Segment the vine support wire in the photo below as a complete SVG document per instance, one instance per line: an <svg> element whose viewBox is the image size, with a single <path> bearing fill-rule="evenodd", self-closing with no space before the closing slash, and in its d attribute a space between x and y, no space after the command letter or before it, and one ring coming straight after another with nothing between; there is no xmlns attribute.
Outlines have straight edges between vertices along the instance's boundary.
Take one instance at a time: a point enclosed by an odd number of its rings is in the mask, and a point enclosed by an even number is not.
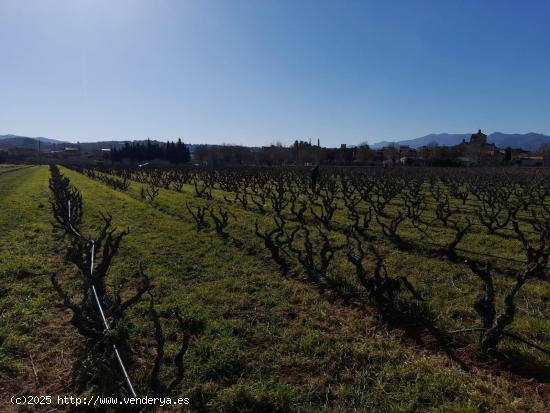
<svg viewBox="0 0 550 413"><path fill-rule="evenodd" d="M97 291L93 282L94 261L95 253L95 241L84 237L71 225L71 202L69 198L68 203L68 223L71 230L78 237L83 239L87 242L91 243L91 255L90 274L92 291L105 328L105 332L109 331L110 327L108 321L105 316ZM133 397L137 397L136 393L115 343L113 343L112 346L119 365L129 389Z"/></svg>

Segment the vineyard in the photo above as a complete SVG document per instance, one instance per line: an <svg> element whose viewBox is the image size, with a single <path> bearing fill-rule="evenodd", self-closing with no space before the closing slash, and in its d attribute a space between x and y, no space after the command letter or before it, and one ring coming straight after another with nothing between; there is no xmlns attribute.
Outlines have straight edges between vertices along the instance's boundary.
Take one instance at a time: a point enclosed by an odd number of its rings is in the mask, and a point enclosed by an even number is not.
<svg viewBox="0 0 550 413"><path fill-rule="evenodd" d="M544 170L471 168L361 168L357 167L176 169L0 165L0 365L2 394L88 394L189 397L189 411L242 412L425 412L550 412L550 276L547 269L550 252L550 174Z"/></svg>

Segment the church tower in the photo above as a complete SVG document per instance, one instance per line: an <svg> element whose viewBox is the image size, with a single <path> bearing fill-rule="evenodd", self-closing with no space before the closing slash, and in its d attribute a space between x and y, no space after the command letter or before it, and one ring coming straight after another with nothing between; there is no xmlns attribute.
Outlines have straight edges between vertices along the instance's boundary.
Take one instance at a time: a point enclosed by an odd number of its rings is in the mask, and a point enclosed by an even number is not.
<svg viewBox="0 0 550 413"><path fill-rule="evenodd" d="M471 135L470 142L471 144L486 145L487 141L487 135L483 133L482 132L480 128L477 133Z"/></svg>

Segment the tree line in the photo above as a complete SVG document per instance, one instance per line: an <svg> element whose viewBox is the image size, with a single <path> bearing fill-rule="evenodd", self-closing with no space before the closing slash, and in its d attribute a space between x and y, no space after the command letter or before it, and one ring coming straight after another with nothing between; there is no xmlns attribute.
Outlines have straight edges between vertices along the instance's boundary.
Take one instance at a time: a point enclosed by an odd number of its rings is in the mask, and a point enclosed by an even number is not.
<svg viewBox="0 0 550 413"><path fill-rule="evenodd" d="M149 139L145 142L126 142L123 147L111 149L111 158L113 162L120 162L124 160L137 161L144 161L156 159L169 161L171 163L187 163L190 159L190 152L187 146L179 138L177 142L168 141L165 145L164 143L153 142Z"/></svg>
<svg viewBox="0 0 550 413"><path fill-rule="evenodd" d="M325 164L330 163L344 164L352 162L372 162L377 160L377 154L365 144L349 148L343 145L339 148L327 148L304 141L295 141L291 146L285 147L281 143L259 148L254 148L232 145L199 145L195 148L194 155L195 160L201 164L226 165L265 165L272 166L292 164L300 165L321 163Z"/></svg>

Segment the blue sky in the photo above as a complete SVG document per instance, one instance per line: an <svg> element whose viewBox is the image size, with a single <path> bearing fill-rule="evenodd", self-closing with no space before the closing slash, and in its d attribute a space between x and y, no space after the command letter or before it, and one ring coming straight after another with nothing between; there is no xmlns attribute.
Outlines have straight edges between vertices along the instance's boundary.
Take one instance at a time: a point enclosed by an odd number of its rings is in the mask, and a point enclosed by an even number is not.
<svg viewBox="0 0 550 413"><path fill-rule="evenodd" d="M190 1L92 0L0 0L0 134L10 133L85 141L104 139L152 138L165 139L180 137L186 142L264 145L279 141L286 145L296 139L320 139L323 146L412 138L435 132L465 133L477 130L526 133L532 131L550 134L550 1L460 0L407 1L203 0Z"/></svg>

